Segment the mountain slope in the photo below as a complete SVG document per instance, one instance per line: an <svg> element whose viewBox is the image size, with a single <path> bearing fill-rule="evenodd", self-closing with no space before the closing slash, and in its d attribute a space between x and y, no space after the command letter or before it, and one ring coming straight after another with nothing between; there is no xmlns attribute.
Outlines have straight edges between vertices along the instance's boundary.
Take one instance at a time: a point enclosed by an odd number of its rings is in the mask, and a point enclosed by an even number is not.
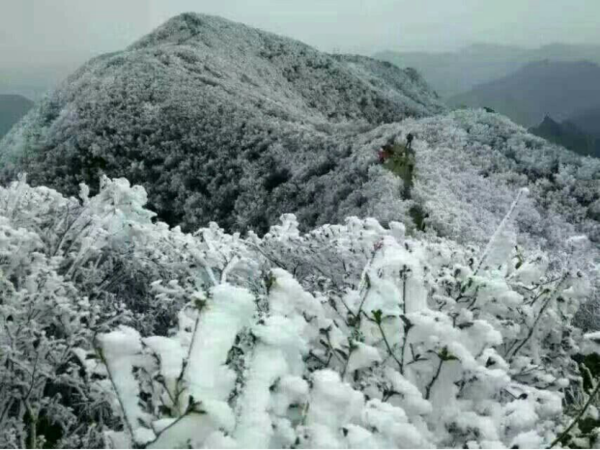
<svg viewBox="0 0 600 450"><path fill-rule="evenodd" d="M7 134L10 129L33 107L33 102L26 98L18 95L0 95L0 138Z"/></svg>
<svg viewBox="0 0 600 450"><path fill-rule="evenodd" d="M537 49L527 49L518 47L484 44L476 44L467 47L457 52L433 53L421 52L399 52L389 51L376 54L375 58L394 63L400 67L413 67L419 71L427 82L441 95L447 98L467 92L480 84L486 83L510 75L529 63L547 60L569 62L576 62L585 60L600 64L600 46L554 44L541 47Z"/></svg>
<svg viewBox="0 0 600 450"><path fill-rule="evenodd" d="M596 243L600 243L600 159L583 157L531 134L505 117L480 110L454 111L448 115L419 119L408 119L401 124L402 129L417 136L415 147L417 159L415 186L412 199L422 206L428 226L438 234L462 242L486 243L509 207L518 189L527 188L530 192L517 220L520 245L531 248L566 251L568 237L583 233ZM590 250L591 258L599 258L597 250ZM562 263L569 262L562 252Z"/></svg>
<svg viewBox="0 0 600 450"><path fill-rule="evenodd" d="M478 86L469 92L451 98L449 102L455 106L468 106L475 107L488 106L526 127L537 126L545 116L550 116L557 120L562 121L579 112L596 106L600 98L600 66L589 62L556 62L545 61L529 64L509 76Z"/></svg>
<svg viewBox="0 0 600 450"><path fill-rule="evenodd" d="M539 126L529 129L534 134L550 141L563 146L575 152L585 156L589 156L600 157L600 139L583 131L576 125L570 121L566 121L559 123L547 116Z"/></svg>
<svg viewBox="0 0 600 450"><path fill-rule="evenodd" d="M413 70L403 71L390 64L359 57L325 55L304 44L215 17L187 14L177 17L122 52L102 56L86 64L49 98L39 104L18 129L0 143L0 160L8 177L26 169L32 183L49 185L74 194L83 180L97 187L98 172L125 177L148 188L151 205L165 221L194 229L212 219L229 229L266 228L283 212L295 209L304 224L311 225L341 220L342 211L364 214L366 206L359 189L347 187L358 180L367 186L370 178L368 163L355 164L353 156L358 145L378 145L371 142L361 144L357 134L381 124L399 121L409 116L421 117L444 111L445 107ZM313 207L317 197L323 202L322 208Z"/></svg>

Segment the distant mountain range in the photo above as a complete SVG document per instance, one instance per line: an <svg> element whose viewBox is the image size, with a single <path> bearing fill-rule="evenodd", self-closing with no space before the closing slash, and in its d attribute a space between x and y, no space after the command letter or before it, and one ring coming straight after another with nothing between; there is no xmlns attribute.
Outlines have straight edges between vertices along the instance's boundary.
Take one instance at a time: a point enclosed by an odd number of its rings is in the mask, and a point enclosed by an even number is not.
<svg viewBox="0 0 600 450"><path fill-rule="evenodd" d="M568 62L586 61L600 63L600 46L552 44L536 49L528 49L509 46L482 44L475 44L458 52L436 53L414 52L399 52L389 51L376 54L376 58L394 63L400 67L412 67L418 70L429 84L442 96L446 98L469 91L478 85L507 76L530 63L546 60Z"/></svg>
<svg viewBox="0 0 600 450"><path fill-rule="evenodd" d="M12 127L15 124L33 107L33 102L23 96L17 95L0 95L0 138L2 138Z"/></svg>
<svg viewBox="0 0 600 450"><path fill-rule="evenodd" d="M570 121L581 129L590 134L600 139L600 100L598 106L591 109L580 112L574 115L570 119Z"/></svg>
<svg viewBox="0 0 600 450"><path fill-rule="evenodd" d="M514 121L526 127L537 126L547 115L558 121L568 120L584 111L588 111L600 104L600 66L588 61L574 62L543 61L528 64L510 75L478 86L466 93L453 97L447 101L452 106L461 106L476 107L487 106L509 117ZM590 121L585 118L579 120Z"/></svg>
<svg viewBox="0 0 600 450"><path fill-rule="evenodd" d="M600 157L600 137L588 133L584 131L571 121L565 121L560 123L547 116L539 126L529 129L534 134L544 138L552 142L560 145L584 156L591 156Z"/></svg>

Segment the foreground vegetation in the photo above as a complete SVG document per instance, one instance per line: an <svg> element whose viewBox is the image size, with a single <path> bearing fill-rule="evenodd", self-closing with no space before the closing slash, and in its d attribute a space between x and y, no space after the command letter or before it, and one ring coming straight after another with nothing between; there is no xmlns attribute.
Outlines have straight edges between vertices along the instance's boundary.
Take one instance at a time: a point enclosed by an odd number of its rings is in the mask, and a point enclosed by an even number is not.
<svg viewBox="0 0 600 450"><path fill-rule="evenodd" d="M84 185L79 198L67 199L51 189L30 187L24 179L0 190L0 445L4 447L331 447L509 447L586 446L595 444L597 415L592 399L597 389L593 363L595 334L584 336L571 322L580 304L590 296L588 273L553 268L543 253L525 254L511 244L509 230L527 193L522 190L486 248L467 247L439 238L408 238L403 224L392 222L386 229L373 219L349 218L344 225L326 225L303 235L294 216L287 215L263 237L227 234L215 224L189 235L152 219L154 214L144 208L147 193L123 180L103 179L98 195L90 198ZM589 243L585 238L570 238L568 260L576 260Z"/></svg>

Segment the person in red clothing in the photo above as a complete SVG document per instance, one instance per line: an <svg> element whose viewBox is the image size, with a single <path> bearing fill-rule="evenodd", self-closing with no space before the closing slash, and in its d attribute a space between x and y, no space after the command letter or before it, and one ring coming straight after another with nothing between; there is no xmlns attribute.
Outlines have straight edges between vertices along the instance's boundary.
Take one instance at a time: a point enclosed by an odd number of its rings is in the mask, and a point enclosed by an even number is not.
<svg viewBox="0 0 600 450"><path fill-rule="evenodd" d="M390 158L393 154L390 147L386 145L381 148L378 152L378 154L379 162L383 164L386 160Z"/></svg>
<svg viewBox="0 0 600 450"><path fill-rule="evenodd" d="M389 139L387 143L381 147L378 153L379 162L382 164L394 155L394 139L392 138L393 139Z"/></svg>

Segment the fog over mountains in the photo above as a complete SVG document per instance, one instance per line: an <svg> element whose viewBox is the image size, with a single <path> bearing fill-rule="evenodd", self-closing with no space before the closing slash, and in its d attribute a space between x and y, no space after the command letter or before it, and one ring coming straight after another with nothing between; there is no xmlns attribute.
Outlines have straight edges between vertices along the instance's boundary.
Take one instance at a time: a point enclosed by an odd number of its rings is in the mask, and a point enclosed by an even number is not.
<svg viewBox="0 0 600 450"><path fill-rule="evenodd" d="M569 120L588 133L596 137L600 138L600 106L587 110L579 112L571 117Z"/></svg>
<svg viewBox="0 0 600 450"><path fill-rule="evenodd" d="M474 44L456 52L437 53L413 52L399 52L389 51L376 54L376 58L392 62L400 67L413 67L419 71L430 85L441 95L446 98L467 92L479 85L497 80L512 74L528 64L545 61L560 62L574 62L589 61L600 65L600 45L577 45L553 44L534 49L502 45L482 44Z"/></svg>
<svg viewBox="0 0 600 450"><path fill-rule="evenodd" d="M530 64L503 78L480 85L468 92L448 99L450 104L456 106L463 105L473 107L486 105L501 113L510 117L516 122L528 127L539 124L546 115L561 121L596 107L600 101L600 66L587 61L575 62L563 62L544 61Z"/></svg>
<svg viewBox="0 0 600 450"><path fill-rule="evenodd" d="M415 67L452 108L470 108L486 107L505 115L515 122L531 129L537 134L580 154L597 156L596 141L599 135L598 126L598 110L600 103L600 56L600 46L553 44L534 49L486 44L475 44L455 53L416 53L382 52L375 56L380 59L392 62L399 67Z"/></svg>

